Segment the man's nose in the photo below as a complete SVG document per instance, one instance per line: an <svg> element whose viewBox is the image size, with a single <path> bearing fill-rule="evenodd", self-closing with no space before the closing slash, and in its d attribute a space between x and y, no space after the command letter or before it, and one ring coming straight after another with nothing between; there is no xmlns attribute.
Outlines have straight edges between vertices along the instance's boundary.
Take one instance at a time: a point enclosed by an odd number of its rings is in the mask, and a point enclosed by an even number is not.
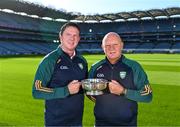
<svg viewBox="0 0 180 127"><path fill-rule="evenodd" d="M71 40L74 40L75 38L72 34L70 37Z"/></svg>
<svg viewBox="0 0 180 127"><path fill-rule="evenodd" d="M115 46L114 45L110 45L110 50L114 50Z"/></svg>

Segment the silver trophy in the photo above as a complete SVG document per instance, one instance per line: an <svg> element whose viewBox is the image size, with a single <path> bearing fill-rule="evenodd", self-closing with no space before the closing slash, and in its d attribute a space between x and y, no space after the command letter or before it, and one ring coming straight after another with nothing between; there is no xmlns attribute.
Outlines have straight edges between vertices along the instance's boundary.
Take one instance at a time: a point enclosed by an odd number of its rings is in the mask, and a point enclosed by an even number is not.
<svg viewBox="0 0 180 127"><path fill-rule="evenodd" d="M103 90L107 87L108 81L104 79L86 79L81 81L82 85L82 88L86 90L86 94L89 95L102 95L103 93L103 91L101 90Z"/></svg>

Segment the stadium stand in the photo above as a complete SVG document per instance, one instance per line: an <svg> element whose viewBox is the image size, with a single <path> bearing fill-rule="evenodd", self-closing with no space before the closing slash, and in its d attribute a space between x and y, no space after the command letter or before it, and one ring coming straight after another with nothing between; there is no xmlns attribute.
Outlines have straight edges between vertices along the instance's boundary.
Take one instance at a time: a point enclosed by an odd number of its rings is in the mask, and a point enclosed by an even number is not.
<svg viewBox="0 0 180 127"><path fill-rule="evenodd" d="M59 38L58 36L59 28L66 22L62 21L56 21L55 19L61 18L67 21L75 20L82 21L78 23L82 31L81 36L80 44L77 49L79 52L86 53L102 53L101 44L102 39L104 35L108 32L113 31L118 33L123 39L125 43L124 50L122 50L126 53L180 53L180 16L175 16L180 14L180 8L177 7L164 9L154 9L145 11L123 12L112 14L96 15L86 16L79 14L80 15L65 12L25 2L14 0L1 0L0 5L0 56L13 55L23 55L21 54L30 55L43 55L48 53L57 47ZM15 12L6 12L2 9L11 9ZM49 17L54 18L51 20L46 20L41 17ZM28 15L21 15L16 12L18 12L24 12L28 14ZM40 17L38 18L34 18L29 15L37 15ZM107 20L111 20L111 22L100 22L103 20ZM97 22L86 22L89 20L94 20ZM160 16L166 16L166 18L157 18ZM122 21L117 21L118 19L122 19ZM129 19L136 18L133 20Z"/></svg>

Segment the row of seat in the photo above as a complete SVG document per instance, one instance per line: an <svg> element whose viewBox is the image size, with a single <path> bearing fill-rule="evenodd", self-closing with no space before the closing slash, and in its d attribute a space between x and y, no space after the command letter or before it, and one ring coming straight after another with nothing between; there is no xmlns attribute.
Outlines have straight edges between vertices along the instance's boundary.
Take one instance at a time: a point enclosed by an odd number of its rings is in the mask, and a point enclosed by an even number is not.
<svg viewBox="0 0 180 127"><path fill-rule="evenodd" d="M111 28L111 31L122 32L156 32L175 31L179 31L180 27L180 18L170 18L168 19L157 19L151 20L131 21L123 22L103 23L79 23L80 26L83 33L86 33L91 32L89 33L108 32ZM11 13L8 13L0 11L0 17L1 17L0 21L0 25L3 26L12 27L16 28L34 30L41 31L58 32L60 27L64 24L64 22L52 21L50 21L42 19L37 18L33 18L26 16L19 15ZM92 29L91 30L91 31L88 30Z"/></svg>
<svg viewBox="0 0 180 127"><path fill-rule="evenodd" d="M22 55L39 54L44 54L44 55L50 52L55 49L56 49L59 44L57 43L51 43L45 42L47 43L39 42L28 42L6 41L0 41L0 56L9 55L19 55L24 54ZM138 43L125 43L123 51L129 53L180 53L180 42L172 43L168 42L156 43L140 43L136 42ZM101 47L101 43L80 43L77 48L77 50L83 53L102 53L103 51Z"/></svg>
<svg viewBox="0 0 180 127"><path fill-rule="evenodd" d="M11 55L31 55L36 54L34 55L42 54L46 54L50 52L56 48L57 48L58 44L56 43L46 43L38 42L40 43L36 42L37 43L33 42L18 42L14 41L16 42L8 41L10 42L0 41L0 56Z"/></svg>
<svg viewBox="0 0 180 127"><path fill-rule="evenodd" d="M169 42L159 42L161 43L146 42L142 43L136 42L132 43L125 43L124 46L124 51L130 53L137 53L135 52L144 53L154 53L152 52L157 53L180 53L180 42L173 42L175 43ZM78 47L78 48L82 53L83 51L86 52L92 53L97 52L102 52L101 45L101 43L92 43L84 44L86 43L81 43Z"/></svg>
<svg viewBox="0 0 180 127"><path fill-rule="evenodd" d="M81 33L82 37L80 43L77 50L83 53L85 52L92 53L102 53L101 44L102 39L107 32L112 31L116 32L122 35L122 37L125 43L124 52L143 53L141 52L148 53L156 52L169 53L179 53L180 47L180 18L171 18L167 19L159 19L151 20L131 21L122 22L100 23L78 23L81 29ZM64 22L51 21L24 16L0 11L0 55L8 55L31 54L46 54L48 53L57 47L58 43L53 43L53 41L57 41L59 39L58 35L59 29L64 23Z"/></svg>

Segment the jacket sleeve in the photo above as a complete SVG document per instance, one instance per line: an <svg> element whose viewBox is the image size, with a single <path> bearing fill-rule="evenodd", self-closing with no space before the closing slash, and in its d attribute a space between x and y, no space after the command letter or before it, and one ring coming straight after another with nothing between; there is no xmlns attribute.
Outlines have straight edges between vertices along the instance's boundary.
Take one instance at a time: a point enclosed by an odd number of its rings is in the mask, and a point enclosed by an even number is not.
<svg viewBox="0 0 180 127"><path fill-rule="evenodd" d="M37 99L44 99L46 100L58 98L64 98L68 96L69 94L69 92L67 86L65 87L54 88L50 88L48 87L48 83L50 82L52 74L53 74L54 66L55 64L51 61L47 59L44 59L40 64L36 72L33 84L32 93L33 97Z"/></svg>
<svg viewBox="0 0 180 127"><path fill-rule="evenodd" d="M137 89L136 90L128 89L127 90L125 95L128 99L139 102L150 102L152 99L152 90L149 83L147 76L147 75L144 71L140 64L137 63L135 67L133 67L134 71L133 72L134 78L134 82L136 86Z"/></svg>
<svg viewBox="0 0 180 127"><path fill-rule="evenodd" d="M150 102L152 99L152 91L149 84L146 84L148 85L144 85L140 90L135 90L127 89L126 95L125 95L128 99L139 102Z"/></svg>

